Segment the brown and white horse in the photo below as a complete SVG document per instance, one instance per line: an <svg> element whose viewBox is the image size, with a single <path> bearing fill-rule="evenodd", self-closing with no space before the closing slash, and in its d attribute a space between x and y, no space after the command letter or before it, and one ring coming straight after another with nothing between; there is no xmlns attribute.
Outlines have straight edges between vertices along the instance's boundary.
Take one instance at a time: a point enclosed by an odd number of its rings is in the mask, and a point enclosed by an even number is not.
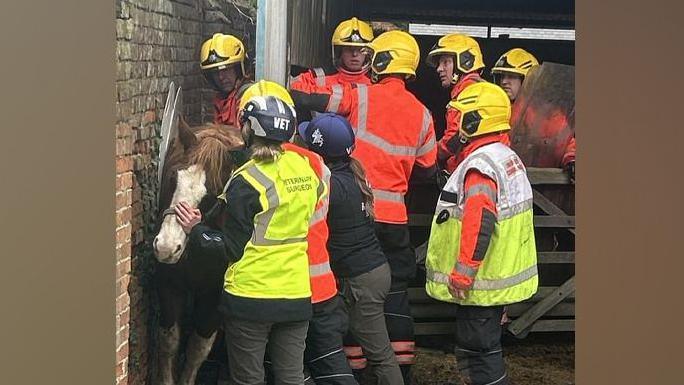
<svg viewBox="0 0 684 385"><path fill-rule="evenodd" d="M220 323L217 307L222 287L224 273L227 267L227 261L201 254L186 252L187 237L177 220L173 210L181 200L194 208L199 208L205 219L208 210L213 207L219 194L235 168L234 153L243 147L243 142L238 130L233 127L211 124L191 129L181 118L178 136L167 154L162 175L159 204L159 230L153 244L157 259L155 281L160 303L160 327L158 335L158 368L157 383L161 385L193 385L199 368L210 352ZM185 360L178 381L174 368L177 359L181 337L180 326L189 292L192 297L193 309L193 327L185 351Z"/></svg>

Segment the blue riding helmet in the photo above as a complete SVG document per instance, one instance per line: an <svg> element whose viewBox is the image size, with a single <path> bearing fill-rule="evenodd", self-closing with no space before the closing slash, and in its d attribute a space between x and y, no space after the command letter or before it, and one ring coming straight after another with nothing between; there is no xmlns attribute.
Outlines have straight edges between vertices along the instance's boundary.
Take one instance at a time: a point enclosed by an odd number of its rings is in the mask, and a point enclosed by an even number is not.
<svg viewBox="0 0 684 385"><path fill-rule="evenodd" d="M300 123L298 127L298 132L305 142L310 150L315 152L325 158L342 158L349 157L354 150L355 138L354 132L350 124L347 119L339 115L332 113L321 113L310 121Z"/></svg>

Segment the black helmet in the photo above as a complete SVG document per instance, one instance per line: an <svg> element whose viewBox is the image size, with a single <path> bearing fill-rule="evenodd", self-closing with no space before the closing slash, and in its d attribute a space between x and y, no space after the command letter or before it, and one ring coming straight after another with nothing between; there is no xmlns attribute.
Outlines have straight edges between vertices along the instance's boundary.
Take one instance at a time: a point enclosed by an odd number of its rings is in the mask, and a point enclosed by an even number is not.
<svg viewBox="0 0 684 385"><path fill-rule="evenodd" d="M240 113L240 123L243 125L249 122L251 131L255 136L279 142L288 142L292 137L296 128L296 113L292 107L282 100L273 96L255 96L249 100Z"/></svg>

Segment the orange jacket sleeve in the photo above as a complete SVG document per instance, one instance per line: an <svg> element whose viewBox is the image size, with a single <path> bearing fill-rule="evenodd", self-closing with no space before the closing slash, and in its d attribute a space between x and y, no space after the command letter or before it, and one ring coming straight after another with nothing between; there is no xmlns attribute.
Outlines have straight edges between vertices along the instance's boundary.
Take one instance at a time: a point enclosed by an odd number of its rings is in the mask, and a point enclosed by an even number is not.
<svg viewBox="0 0 684 385"><path fill-rule="evenodd" d="M429 168L435 166L437 158L437 151L435 135L434 124L431 114L430 113L427 133L423 139L422 143L419 143L419 146L416 152L416 165L423 168Z"/></svg>
<svg viewBox="0 0 684 385"><path fill-rule="evenodd" d="M496 207L497 187L495 181L476 170L471 170L466 174L465 183L465 202L462 223L459 252L456 266L451 274L451 281L454 286L463 289L467 289L471 287L478 270L483 261L490 243L496 221Z"/></svg>
<svg viewBox="0 0 684 385"><path fill-rule="evenodd" d="M316 87L316 81L314 72L311 69L300 74L291 80L289 87L293 90L309 93L314 91Z"/></svg>
<svg viewBox="0 0 684 385"><path fill-rule="evenodd" d="M564 153L561 163L561 167L565 168L568 164L575 161L576 143L574 134L569 140Z"/></svg>

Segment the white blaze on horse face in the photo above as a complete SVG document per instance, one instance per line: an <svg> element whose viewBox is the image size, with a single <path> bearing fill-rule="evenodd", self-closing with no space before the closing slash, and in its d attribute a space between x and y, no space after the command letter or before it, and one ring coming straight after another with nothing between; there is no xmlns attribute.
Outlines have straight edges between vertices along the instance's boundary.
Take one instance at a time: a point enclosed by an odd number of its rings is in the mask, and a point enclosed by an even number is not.
<svg viewBox="0 0 684 385"><path fill-rule="evenodd" d="M176 215L166 215L163 221L159 233L155 239L155 249L157 258L160 262L172 264L178 262L186 246L187 237L177 219ZM177 184L171 203L170 207L174 207L181 201L185 202L194 208L197 208L202 198L208 193L205 185L206 177L204 170L199 165L193 165L185 169L178 171Z"/></svg>

